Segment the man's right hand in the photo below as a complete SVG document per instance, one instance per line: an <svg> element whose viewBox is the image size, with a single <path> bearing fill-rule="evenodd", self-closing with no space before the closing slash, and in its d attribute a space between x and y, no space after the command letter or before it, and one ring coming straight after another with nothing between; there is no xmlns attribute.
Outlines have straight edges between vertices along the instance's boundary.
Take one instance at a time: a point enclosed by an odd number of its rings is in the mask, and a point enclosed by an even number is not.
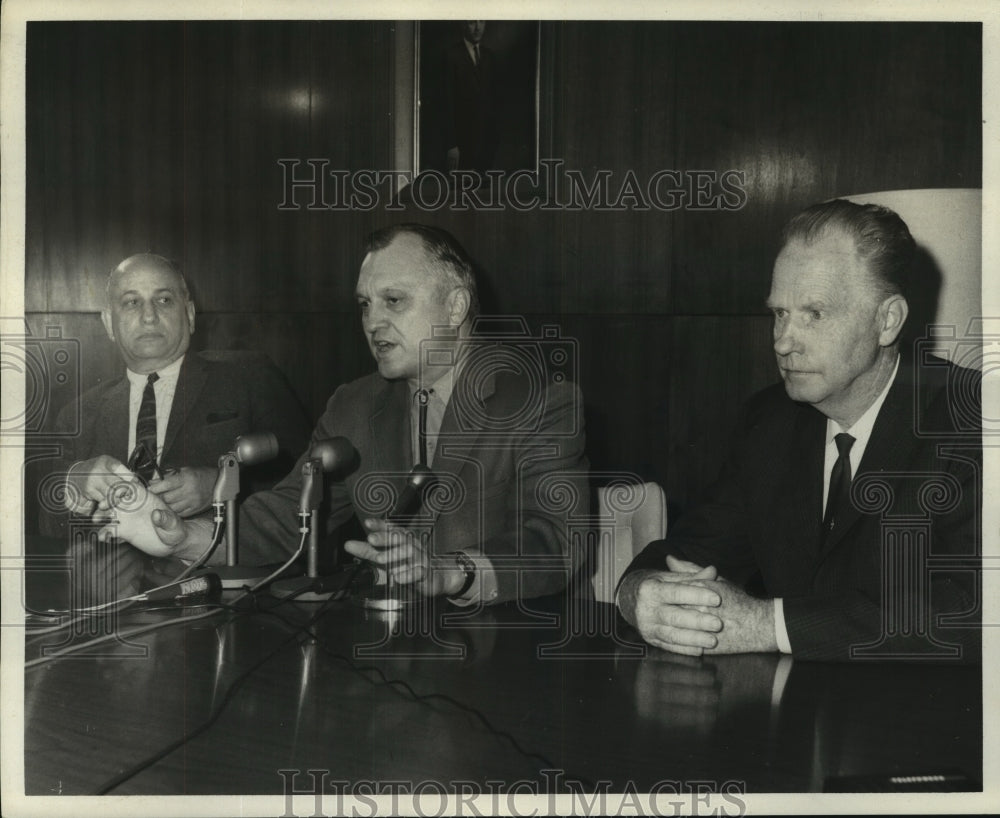
<svg viewBox="0 0 1000 818"><path fill-rule="evenodd" d="M718 640L715 634L722 630L722 619L715 614L686 607L694 605L704 608L718 608L722 599L716 591L688 583L694 580L715 580L718 574L713 566L702 567L673 557L667 557L668 571L643 570L624 577L618 596L619 606L624 617L635 626L645 641L657 647L679 654L700 655L716 647Z"/></svg>
<svg viewBox="0 0 1000 818"><path fill-rule="evenodd" d="M174 557L193 560L200 558L211 543L212 523L203 519L185 521L167 506L162 499L140 484L136 484L136 492L127 496L119 491L120 498L113 501L109 511L97 513L94 518L108 523L98 531L98 539L104 541L114 538L126 541L135 547L155 557Z"/></svg>
<svg viewBox="0 0 1000 818"><path fill-rule="evenodd" d="M89 514L108 510L112 494L111 489L123 482L138 483L138 478L122 463L115 458L105 455L99 456L73 464L67 473L64 495L64 505L71 512L79 514Z"/></svg>

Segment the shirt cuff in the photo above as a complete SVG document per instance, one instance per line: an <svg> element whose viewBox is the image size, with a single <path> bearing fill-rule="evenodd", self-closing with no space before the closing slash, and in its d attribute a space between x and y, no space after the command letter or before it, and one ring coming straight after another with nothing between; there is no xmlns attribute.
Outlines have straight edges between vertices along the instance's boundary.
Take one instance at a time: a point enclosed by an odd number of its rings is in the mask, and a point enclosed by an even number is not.
<svg viewBox="0 0 1000 818"><path fill-rule="evenodd" d="M776 667L772 686L771 703L773 708L778 708L780 704L794 660L789 655L783 655L778 658L778 663Z"/></svg>
<svg viewBox="0 0 1000 818"><path fill-rule="evenodd" d="M783 611L783 598L774 598L774 613L775 635L779 651L784 654L791 654L792 650L789 639Z"/></svg>
<svg viewBox="0 0 1000 818"><path fill-rule="evenodd" d="M491 604L499 597L499 591L496 573L489 559L477 551L469 549L460 549L475 563L476 575L468 591L460 596L454 597L448 597L449 602L460 607L467 607L475 605L486 605Z"/></svg>

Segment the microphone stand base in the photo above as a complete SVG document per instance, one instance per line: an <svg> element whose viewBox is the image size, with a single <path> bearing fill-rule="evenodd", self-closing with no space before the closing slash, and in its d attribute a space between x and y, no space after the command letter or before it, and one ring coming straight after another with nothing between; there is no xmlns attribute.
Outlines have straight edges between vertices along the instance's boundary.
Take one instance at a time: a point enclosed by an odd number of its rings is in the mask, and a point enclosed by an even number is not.
<svg viewBox="0 0 1000 818"><path fill-rule="evenodd" d="M270 584L268 590L273 596L283 599L294 597L294 601L315 602L324 602L332 598L339 599L347 595L352 585L362 583L365 591L370 591L375 578L372 569L367 564L353 563L336 569L333 574L317 577L309 575L280 579Z"/></svg>
<svg viewBox="0 0 1000 818"><path fill-rule="evenodd" d="M343 589L324 590L322 580L314 577L306 576L288 579L278 580L269 586L269 592L274 596L281 599L293 597L295 602L323 602L343 594Z"/></svg>
<svg viewBox="0 0 1000 818"><path fill-rule="evenodd" d="M355 603L367 609L386 611L392 611L404 609L413 606L421 599L420 595L404 586L396 585L390 588L385 584L373 586L365 593L354 598Z"/></svg>

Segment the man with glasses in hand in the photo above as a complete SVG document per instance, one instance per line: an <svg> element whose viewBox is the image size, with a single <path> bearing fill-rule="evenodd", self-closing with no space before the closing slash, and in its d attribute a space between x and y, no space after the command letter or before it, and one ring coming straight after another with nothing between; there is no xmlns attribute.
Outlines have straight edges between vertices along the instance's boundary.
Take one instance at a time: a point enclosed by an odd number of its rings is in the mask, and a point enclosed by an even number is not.
<svg viewBox="0 0 1000 818"><path fill-rule="evenodd" d="M283 377L263 355L248 359L246 366L215 360L188 351L195 324L195 307L181 271L170 260L154 254L138 254L125 259L109 274L102 320L110 340L115 344L126 367L124 378L92 388L61 412L56 430L72 428L72 419L79 416L81 432L65 445L63 498L70 515L92 515L107 511L115 487L138 480L182 518L199 515L210 506L219 456L231 450L237 436L254 431L275 432L283 461L248 475L263 481L260 489L274 482L307 444L308 421ZM100 575L111 565L119 578L115 594L125 595L137 589L145 556L128 544L73 545L74 570L92 587L96 569ZM63 536L69 517L43 520L43 530Z"/></svg>

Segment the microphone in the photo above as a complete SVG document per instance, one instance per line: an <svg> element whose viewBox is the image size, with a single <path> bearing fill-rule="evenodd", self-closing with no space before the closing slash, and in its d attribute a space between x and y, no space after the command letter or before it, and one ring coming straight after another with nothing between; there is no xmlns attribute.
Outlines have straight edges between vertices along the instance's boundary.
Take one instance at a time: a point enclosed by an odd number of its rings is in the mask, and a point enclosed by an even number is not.
<svg viewBox="0 0 1000 818"><path fill-rule="evenodd" d="M233 449L219 458L218 465L219 472L213 491L212 503L215 511L214 520L217 526L225 522L226 564L217 568L223 589L237 589L267 576L267 572L263 572L258 568L246 568L238 565L238 516L236 506L236 499L240 492L240 466L264 462L277 456L279 448L277 439L273 432L254 432L239 436L235 439Z"/></svg>
<svg viewBox="0 0 1000 818"><path fill-rule="evenodd" d="M386 518L388 522L405 525L408 518L414 517L420 509L425 492L435 481L435 475L426 465L419 463L413 467L408 476L404 487ZM416 598L412 590L406 586L396 586L392 580L391 574L383 569L378 569L379 575L385 573L385 582L379 582L366 593L361 596L360 603L367 608L384 611L395 611L414 603Z"/></svg>
<svg viewBox="0 0 1000 818"><path fill-rule="evenodd" d="M280 449L276 435L271 432L253 432L236 438L233 452L238 462L245 465L250 465L267 461L276 457Z"/></svg>
<svg viewBox="0 0 1000 818"><path fill-rule="evenodd" d="M213 573L206 573L197 575L184 580L156 588L144 593L142 599L150 601L172 600L196 594L207 594L217 590L222 587L220 577Z"/></svg>
<svg viewBox="0 0 1000 818"><path fill-rule="evenodd" d="M399 518L413 516L420 509L425 491L434 483L435 477L433 473L426 465L417 463L409 474L405 485L388 516L389 520L394 521Z"/></svg>
<svg viewBox="0 0 1000 818"><path fill-rule="evenodd" d="M306 576L279 580L271 584L270 593L282 599L293 595L297 600L312 602L324 601L332 596L344 593L353 573L349 575L344 573L330 578L319 578L318 573L319 529L319 510L324 494L323 476L325 472L346 472L357 461L358 452L348 439L339 436L314 442L301 468L301 486L298 515L300 520L300 532L308 535L306 557L307 565Z"/></svg>
<svg viewBox="0 0 1000 818"><path fill-rule="evenodd" d="M236 437L232 451L221 456L218 462L219 473L213 491L213 504L220 504L235 499L239 492L239 465L251 465L267 461L277 456L279 448L277 439L273 432L256 432Z"/></svg>
<svg viewBox="0 0 1000 818"><path fill-rule="evenodd" d="M350 441L343 437L337 437L317 441L310 450L308 459L303 463L301 471L302 479L299 507L299 515L306 515L318 509L322 501L323 491L322 472L332 472L344 467L354 460L357 453Z"/></svg>

